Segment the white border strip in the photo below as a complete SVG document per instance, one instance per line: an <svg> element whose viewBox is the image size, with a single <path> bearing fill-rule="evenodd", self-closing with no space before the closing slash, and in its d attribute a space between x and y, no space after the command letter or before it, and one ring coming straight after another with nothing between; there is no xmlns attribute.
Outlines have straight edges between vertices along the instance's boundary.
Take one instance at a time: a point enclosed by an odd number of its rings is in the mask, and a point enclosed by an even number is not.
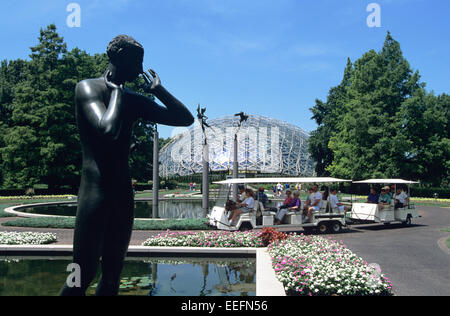
<svg viewBox="0 0 450 316"><path fill-rule="evenodd" d="M37 207L41 206L62 205L66 205L75 204L77 203L76 199L75 201L69 202L63 201L65 202L53 202L45 203L27 204L16 206L10 207L4 210L4 212L10 214L14 215L18 217L29 218L62 218L60 217L67 218L74 218L76 217L63 216L47 215L43 215L30 213L26 213L17 211L17 210L25 208Z"/></svg>
<svg viewBox="0 0 450 316"><path fill-rule="evenodd" d="M198 248L164 247L129 246L128 252L130 255L135 254L156 254L160 253L169 254L173 254L218 255L249 255L253 256L257 254L257 248ZM9 252L28 252L37 254L41 252L73 252L73 245L0 245L0 252L8 253Z"/></svg>
<svg viewBox="0 0 450 316"><path fill-rule="evenodd" d="M283 285L277 278L272 266L272 261L266 249L257 249L257 264L256 287L257 285L256 296L259 297L272 297L287 296Z"/></svg>

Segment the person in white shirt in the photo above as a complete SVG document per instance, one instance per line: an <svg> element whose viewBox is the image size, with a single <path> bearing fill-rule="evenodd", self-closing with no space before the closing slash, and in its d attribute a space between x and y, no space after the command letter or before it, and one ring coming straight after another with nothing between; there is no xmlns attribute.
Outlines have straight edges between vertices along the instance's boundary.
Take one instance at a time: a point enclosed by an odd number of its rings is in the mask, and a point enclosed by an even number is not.
<svg viewBox="0 0 450 316"><path fill-rule="evenodd" d="M332 189L330 197L331 210L337 210L337 208L340 212L344 212L346 210L344 205L343 204L339 202L337 195L337 189Z"/></svg>
<svg viewBox="0 0 450 316"><path fill-rule="evenodd" d="M395 205L395 209L403 208L409 203L409 199L407 194L404 192L402 188L397 188L396 194L394 195Z"/></svg>
<svg viewBox="0 0 450 316"><path fill-rule="evenodd" d="M310 206L311 205L314 198L314 190L312 187L308 189L308 196L306 201L304 205L304 209L303 210L305 215L306 215Z"/></svg>
<svg viewBox="0 0 450 316"><path fill-rule="evenodd" d="M283 185L280 183L278 183L277 186L277 191L279 198L282 194L283 192Z"/></svg>
<svg viewBox="0 0 450 316"><path fill-rule="evenodd" d="M251 213L255 206L255 195L252 189L246 189L245 192L246 197L244 201L241 203L237 203L237 208L231 212L230 217L230 221L232 225L233 225L240 215Z"/></svg>
<svg viewBox="0 0 450 316"><path fill-rule="evenodd" d="M319 188L318 185L314 185L313 190L314 191L312 197L310 205L310 207L308 210L307 216L307 220L308 222L311 221L313 212L317 212L320 210L322 201L322 194L323 193L319 192Z"/></svg>
<svg viewBox="0 0 450 316"><path fill-rule="evenodd" d="M239 203L242 203L246 198L245 190L245 186L241 185L239 185L238 188L238 200L235 202Z"/></svg>

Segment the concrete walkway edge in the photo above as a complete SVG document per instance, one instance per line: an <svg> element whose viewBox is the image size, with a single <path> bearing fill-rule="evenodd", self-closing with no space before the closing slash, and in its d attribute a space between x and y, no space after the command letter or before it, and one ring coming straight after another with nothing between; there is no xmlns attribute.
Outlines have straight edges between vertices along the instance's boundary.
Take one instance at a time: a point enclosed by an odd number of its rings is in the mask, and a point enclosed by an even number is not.
<svg viewBox="0 0 450 316"><path fill-rule="evenodd" d="M271 297L286 296L283 284L278 280L272 266L272 261L266 249L257 249L257 263L256 286L257 287L256 294L258 296L267 297Z"/></svg>
<svg viewBox="0 0 450 316"><path fill-rule="evenodd" d="M236 255L254 257L257 252L257 248L194 248L172 247L156 247L134 246L130 246L128 250L128 255L146 255L171 254L175 255L179 254L190 255L229 255L231 256ZM56 256L59 253L73 253L73 245L0 245L0 254L6 255L13 252L25 252L30 254L49 253L55 253Z"/></svg>

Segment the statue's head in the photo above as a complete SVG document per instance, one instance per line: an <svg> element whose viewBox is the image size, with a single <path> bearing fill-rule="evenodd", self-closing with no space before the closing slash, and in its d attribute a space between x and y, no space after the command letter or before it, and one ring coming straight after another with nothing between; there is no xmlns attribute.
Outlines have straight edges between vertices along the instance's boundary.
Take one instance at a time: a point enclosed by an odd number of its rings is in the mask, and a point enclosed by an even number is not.
<svg viewBox="0 0 450 316"><path fill-rule="evenodd" d="M124 82L128 81L132 81L137 78L137 76L143 72L143 65L144 50L143 46L130 36L124 35L119 35L112 40L108 46L107 52L110 62L115 68L115 76L120 80Z"/></svg>

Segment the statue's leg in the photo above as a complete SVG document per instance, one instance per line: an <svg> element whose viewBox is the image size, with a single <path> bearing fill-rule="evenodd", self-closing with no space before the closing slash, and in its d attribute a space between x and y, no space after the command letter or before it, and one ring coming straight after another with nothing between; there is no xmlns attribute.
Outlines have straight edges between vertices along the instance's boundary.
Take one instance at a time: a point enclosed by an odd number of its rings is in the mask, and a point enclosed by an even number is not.
<svg viewBox="0 0 450 316"><path fill-rule="evenodd" d="M108 208L103 192L98 185L82 185L79 195L78 202L78 206L76 224L74 235L73 263L79 264L81 271L81 287L77 288L69 288L66 284L61 291L60 295L65 296L84 296L88 288L95 277L97 272L102 249L103 240L109 215Z"/></svg>
<svg viewBox="0 0 450 316"><path fill-rule="evenodd" d="M111 219L106 230L102 253L102 276L97 289L96 295L101 296L114 296L118 295L120 283L120 277L131 238L134 219L134 203L131 190L125 196L122 191L120 199L116 197L114 205L112 205L110 217Z"/></svg>

